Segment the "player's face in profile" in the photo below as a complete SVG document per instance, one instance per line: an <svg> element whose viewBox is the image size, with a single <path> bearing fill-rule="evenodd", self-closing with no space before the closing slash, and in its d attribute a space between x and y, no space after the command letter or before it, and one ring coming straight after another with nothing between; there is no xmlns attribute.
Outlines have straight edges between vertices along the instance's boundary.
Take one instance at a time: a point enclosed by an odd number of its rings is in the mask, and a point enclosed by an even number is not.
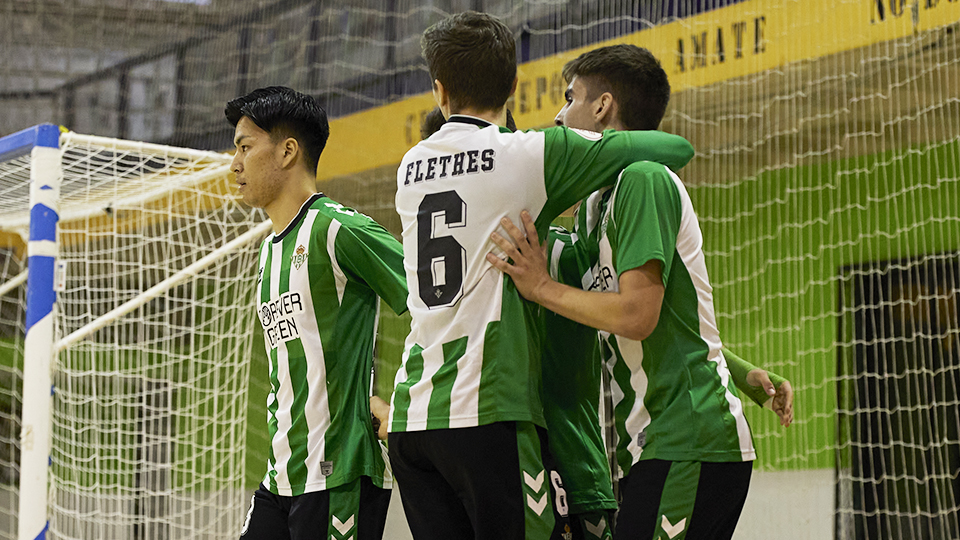
<svg viewBox="0 0 960 540"><path fill-rule="evenodd" d="M603 127L597 122L594 114L599 108L598 100L588 99L590 89L587 82L579 77L573 77L565 92L566 103L556 116L555 121L556 125L593 131L602 131Z"/></svg>
<svg viewBox="0 0 960 540"><path fill-rule="evenodd" d="M231 164L231 170L235 172L239 192L244 202L252 207L263 208L269 205L277 196L280 186L279 181L281 169L277 155L279 146L272 141L270 134L260 128L245 115L237 124L234 138L236 153Z"/></svg>

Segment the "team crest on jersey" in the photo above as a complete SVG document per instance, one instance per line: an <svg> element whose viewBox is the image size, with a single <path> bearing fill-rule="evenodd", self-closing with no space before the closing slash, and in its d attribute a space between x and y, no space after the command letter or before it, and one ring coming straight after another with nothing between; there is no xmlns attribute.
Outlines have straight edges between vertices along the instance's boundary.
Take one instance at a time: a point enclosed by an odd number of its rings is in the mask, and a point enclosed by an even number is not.
<svg viewBox="0 0 960 540"><path fill-rule="evenodd" d="M295 269L299 270L302 264L306 261L308 254L306 250L303 245L299 245L296 249L295 253L291 256L291 262L295 268Z"/></svg>

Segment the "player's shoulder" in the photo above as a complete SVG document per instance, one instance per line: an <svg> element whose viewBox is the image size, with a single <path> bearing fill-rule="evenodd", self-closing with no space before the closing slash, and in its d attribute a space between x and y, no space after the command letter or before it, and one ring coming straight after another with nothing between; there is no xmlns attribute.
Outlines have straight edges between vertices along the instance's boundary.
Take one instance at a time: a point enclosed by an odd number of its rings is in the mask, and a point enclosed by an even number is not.
<svg viewBox="0 0 960 540"><path fill-rule="evenodd" d="M324 197L317 207L327 225L335 221L340 231L338 238L345 236L360 239L365 243L375 241L380 243L393 244L398 242L389 231L373 218L354 208L347 206L328 198Z"/></svg>
<svg viewBox="0 0 960 540"><path fill-rule="evenodd" d="M616 191L622 191L626 189L637 189L672 192L677 191L680 187L679 180L669 168L662 164L649 161L638 161L627 166L622 172L616 184Z"/></svg>
<svg viewBox="0 0 960 540"><path fill-rule="evenodd" d="M328 220L336 220L342 225L353 226L357 226L373 220L361 212L353 208L325 196L319 198L312 204L311 208L317 211Z"/></svg>
<svg viewBox="0 0 960 540"><path fill-rule="evenodd" d="M547 145L568 144L578 142L595 142L604 138L605 134L588 130L579 129L562 126L553 126L536 132L542 134ZM611 131L608 133L615 133Z"/></svg>
<svg viewBox="0 0 960 540"><path fill-rule="evenodd" d="M656 178L669 179L671 175L670 169L665 165L651 161L638 161L629 165L624 169L623 176L646 176Z"/></svg>

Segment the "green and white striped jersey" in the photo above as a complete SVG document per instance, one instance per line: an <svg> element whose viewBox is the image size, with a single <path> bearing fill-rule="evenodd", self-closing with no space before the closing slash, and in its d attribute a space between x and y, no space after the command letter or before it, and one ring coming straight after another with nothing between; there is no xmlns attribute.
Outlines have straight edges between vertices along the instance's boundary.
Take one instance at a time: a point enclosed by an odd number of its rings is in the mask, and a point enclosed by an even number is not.
<svg viewBox="0 0 960 540"><path fill-rule="evenodd" d="M389 430L394 432L477 426L499 421L529 421L544 426L541 398L540 349L542 326L539 307L521 299L512 282L486 261L485 255L496 247L489 239L505 215L519 223L519 213L526 208L535 219L542 238L552 218L595 189L612 184L623 167L639 159L651 159L680 168L693 156L692 147L682 138L660 132L607 132L601 135L562 128L513 133L476 118L453 115L439 131L410 150L399 165L396 204L401 220L405 270L410 292L408 304L413 319L396 382Z"/></svg>
<svg viewBox="0 0 960 540"><path fill-rule="evenodd" d="M379 297L398 313L404 311L407 292L402 270L402 249L400 243L372 219L318 193L305 202L295 219L280 233L268 236L261 246L258 282L258 311L269 361L270 391L267 398L267 421L271 443L264 485L273 493L290 496L332 488L368 475L377 486L390 487L392 483L384 463L381 445L372 429L369 397Z"/></svg>
<svg viewBox="0 0 960 540"><path fill-rule="evenodd" d="M600 226L599 263L594 267L592 290L616 292L620 274L652 260L660 260L665 293L657 325L652 334L641 342L601 332L614 355L606 361L611 377L617 434L617 478L627 475L633 463L643 459L719 462L744 461L756 459L751 433L743 413L743 407L723 354L702 247L702 235L691 201L680 179L668 169L655 163L638 163L626 168L609 196ZM590 198L594 204L603 204L603 193Z"/></svg>

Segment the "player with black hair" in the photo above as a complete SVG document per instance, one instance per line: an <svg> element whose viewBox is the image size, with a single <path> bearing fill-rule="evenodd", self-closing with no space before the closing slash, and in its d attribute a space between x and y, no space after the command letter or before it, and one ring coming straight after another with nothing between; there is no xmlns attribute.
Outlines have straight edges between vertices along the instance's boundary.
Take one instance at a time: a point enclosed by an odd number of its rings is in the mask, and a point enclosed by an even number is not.
<svg viewBox="0 0 960 540"><path fill-rule="evenodd" d="M374 220L316 191L317 163L330 132L325 112L313 98L282 86L259 89L227 103L225 114L235 129L236 152L232 166L243 202L266 211L274 230L262 243L257 284L258 313L268 358L270 389L267 400L267 420L270 442L267 472L253 498L241 535L245 539L297 539L353 536L361 540L379 540L383 534L392 481L373 427L369 402L374 341L381 297L397 314L405 311L407 294L400 243Z"/></svg>

